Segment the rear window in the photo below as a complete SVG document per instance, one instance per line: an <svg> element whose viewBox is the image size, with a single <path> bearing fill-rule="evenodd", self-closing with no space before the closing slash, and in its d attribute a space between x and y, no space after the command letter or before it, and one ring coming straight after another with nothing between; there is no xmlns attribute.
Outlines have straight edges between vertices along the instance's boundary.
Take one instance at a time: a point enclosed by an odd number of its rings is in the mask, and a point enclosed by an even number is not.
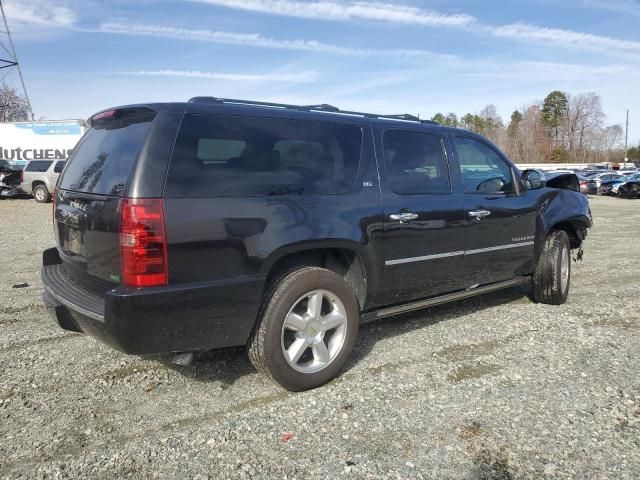
<svg viewBox="0 0 640 480"><path fill-rule="evenodd" d="M275 195L344 194L352 190L356 180L361 153L362 131L359 125L266 118L192 114L185 116L176 144L168 175L165 193L168 197L262 196Z"/></svg>
<svg viewBox="0 0 640 480"><path fill-rule="evenodd" d="M51 161L30 161L27 166L26 165L25 171L34 172L46 172L53 162Z"/></svg>
<svg viewBox="0 0 640 480"><path fill-rule="evenodd" d="M72 190L88 193L123 196L129 177L135 162L146 138L155 113L148 110L141 112L127 113L120 115L117 119L96 125L88 131L73 151L59 184L61 189Z"/></svg>
<svg viewBox="0 0 640 480"><path fill-rule="evenodd" d="M66 162L64 161L58 161L54 167L54 173L61 173L64 168L64 166Z"/></svg>

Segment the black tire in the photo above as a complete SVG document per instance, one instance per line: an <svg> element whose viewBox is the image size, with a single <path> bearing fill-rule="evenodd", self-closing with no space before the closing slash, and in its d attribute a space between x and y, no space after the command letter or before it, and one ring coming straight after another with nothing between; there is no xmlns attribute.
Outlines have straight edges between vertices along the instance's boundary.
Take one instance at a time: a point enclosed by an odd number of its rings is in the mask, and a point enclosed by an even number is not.
<svg viewBox="0 0 640 480"><path fill-rule="evenodd" d="M533 297L536 302L554 305L560 305L565 303L567 299L569 291L571 274L571 253L569 237L565 231L552 231L545 241L541 254L532 277ZM566 278L563 283L563 251L566 256Z"/></svg>
<svg viewBox="0 0 640 480"><path fill-rule="evenodd" d="M356 339L360 317L358 303L351 289L341 277L326 269L315 267L304 267L287 273L271 282L265 295L256 326L251 335L247 346L249 357L254 367L288 390L293 391L302 391L318 387L328 382L337 376L351 355ZM335 352L335 357L319 371L311 373L301 372L291 366L284 353L284 327L285 319L292 309L308 294L316 291L327 291L339 299L346 315L341 345ZM312 351L310 346L306 349L306 355ZM325 342L324 335L331 335L324 333L321 342Z"/></svg>
<svg viewBox="0 0 640 480"><path fill-rule="evenodd" d="M48 190L44 184L38 184L33 189L33 195L35 199L38 203L49 203L51 200L51 195Z"/></svg>

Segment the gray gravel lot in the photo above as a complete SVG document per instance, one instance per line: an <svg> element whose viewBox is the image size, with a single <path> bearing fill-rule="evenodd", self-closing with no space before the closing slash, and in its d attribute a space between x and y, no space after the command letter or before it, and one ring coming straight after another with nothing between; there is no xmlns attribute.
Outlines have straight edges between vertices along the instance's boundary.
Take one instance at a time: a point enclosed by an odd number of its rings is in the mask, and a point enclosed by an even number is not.
<svg viewBox="0 0 640 480"><path fill-rule="evenodd" d="M640 470L640 202L598 197L591 200L596 223L586 244L584 262L574 264L570 300L562 307L532 304L523 289L508 290L363 326L354 357L341 377L323 388L300 394L286 392L255 373L241 348L214 352L199 357L190 368L173 367L168 357L142 359L118 353L86 336L62 332L46 315L40 301L40 251L53 244L50 207L31 200L0 200L0 478L300 478L460 478L471 479L550 478L639 478Z"/></svg>

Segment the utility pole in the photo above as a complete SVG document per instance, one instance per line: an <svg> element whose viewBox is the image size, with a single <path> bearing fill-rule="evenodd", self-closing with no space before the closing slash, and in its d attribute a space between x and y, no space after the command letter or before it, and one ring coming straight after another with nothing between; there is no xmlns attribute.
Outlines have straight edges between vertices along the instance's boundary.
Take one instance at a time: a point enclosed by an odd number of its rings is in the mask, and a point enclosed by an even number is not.
<svg viewBox="0 0 640 480"><path fill-rule="evenodd" d="M14 70L16 70L18 74L19 80L30 114L32 120L34 120L34 116L33 111L19 63L17 57L14 45L9 28L2 1L0 0L0 13L1 11L4 27L4 31L0 31L0 62L0 82L3 83L10 73ZM6 53L7 58L4 58Z"/></svg>
<svg viewBox="0 0 640 480"><path fill-rule="evenodd" d="M628 161L628 137L629 117L629 111L627 108L626 113L626 117L625 138L625 150L624 159L625 165Z"/></svg>

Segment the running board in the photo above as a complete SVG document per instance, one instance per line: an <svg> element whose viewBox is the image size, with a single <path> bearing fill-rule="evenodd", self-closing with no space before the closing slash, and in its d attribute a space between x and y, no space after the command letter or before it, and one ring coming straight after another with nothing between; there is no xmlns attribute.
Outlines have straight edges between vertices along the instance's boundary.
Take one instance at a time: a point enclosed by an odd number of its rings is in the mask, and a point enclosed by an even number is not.
<svg viewBox="0 0 640 480"><path fill-rule="evenodd" d="M442 304L467 298L503 289L520 285L531 277L521 277L514 279L469 289L462 291L431 298L397 306L384 308L363 314L361 323L367 323L375 320L400 314L433 306Z"/></svg>

